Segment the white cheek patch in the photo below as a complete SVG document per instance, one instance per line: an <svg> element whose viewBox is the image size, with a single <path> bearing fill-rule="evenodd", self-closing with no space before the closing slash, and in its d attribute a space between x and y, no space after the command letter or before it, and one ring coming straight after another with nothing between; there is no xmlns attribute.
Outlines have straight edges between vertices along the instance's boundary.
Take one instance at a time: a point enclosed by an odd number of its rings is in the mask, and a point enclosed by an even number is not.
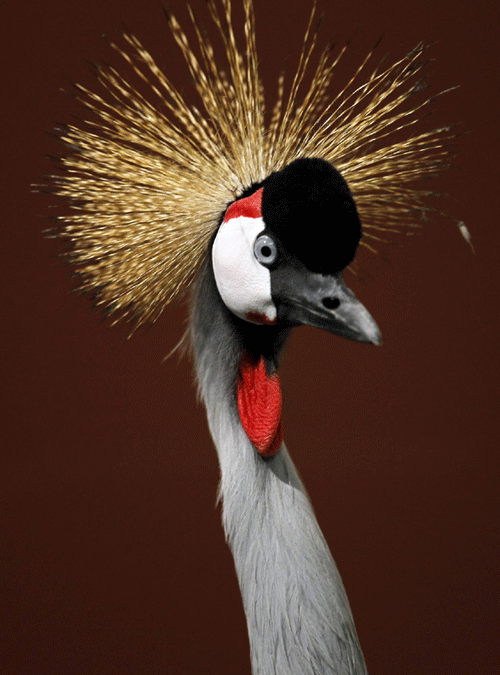
<svg viewBox="0 0 500 675"><path fill-rule="evenodd" d="M215 278L218 290L226 306L237 316L250 322L264 324L275 324L277 314L271 295L271 286L270 271L256 260L254 253L254 244L257 236L266 228L261 217L256 218L243 216L237 216L222 223L215 238L212 250L212 259Z"/></svg>

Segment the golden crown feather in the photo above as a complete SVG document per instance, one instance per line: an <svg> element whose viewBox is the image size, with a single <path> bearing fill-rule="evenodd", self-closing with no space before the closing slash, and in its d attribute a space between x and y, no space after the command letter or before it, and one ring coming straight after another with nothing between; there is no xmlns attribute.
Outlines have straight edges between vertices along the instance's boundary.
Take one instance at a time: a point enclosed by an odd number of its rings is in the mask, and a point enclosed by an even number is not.
<svg viewBox="0 0 500 675"><path fill-rule="evenodd" d="M81 276L81 289L97 294L97 305L140 323L156 319L165 306L188 288L226 207L247 188L300 157L320 157L332 163L343 174L355 199L365 235L361 243L369 248L386 233L415 222L426 212L430 191L414 188L415 180L437 176L448 166L453 135L449 126L413 132L432 99L415 96L422 88L422 45L388 67L369 68L374 52L368 54L346 84L335 91L333 84L345 47L336 53L329 45L319 50L316 5L312 8L297 69L288 84L283 71L279 77L275 102L267 108L263 83L259 74L253 1L244 0L244 48L239 51L233 23L231 0L207 0L209 14L223 45L217 53L190 7L199 56L174 16L167 15L169 27L184 58L199 102L197 107L175 87L136 38L124 32L125 48L110 43L126 63L126 68L150 90L147 98L113 67L99 67L96 74L104 92L100 95L76 84L78 98L93 115L80 126L70 125L59 130L59 137L71 151L60 159L64 174L51 176L51 191L69 201L71 212L58 218L58 234L72 243L68 256ZM216 64L225 55L226 71Z"/></svg>

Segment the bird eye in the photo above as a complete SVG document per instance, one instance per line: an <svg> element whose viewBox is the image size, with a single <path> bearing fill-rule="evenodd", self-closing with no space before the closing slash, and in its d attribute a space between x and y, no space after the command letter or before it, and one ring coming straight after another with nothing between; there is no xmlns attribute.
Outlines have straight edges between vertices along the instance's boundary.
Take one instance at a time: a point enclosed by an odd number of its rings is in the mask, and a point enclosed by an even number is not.
<svg viewBox="0 0 500 675"><path fill-rule="evenodd" d="M277 255L277 250L276 245L272 238L266 235L261 235L256 239L254 246L254 254L258 262L264 265L269 265L275 262Z"/></svg>

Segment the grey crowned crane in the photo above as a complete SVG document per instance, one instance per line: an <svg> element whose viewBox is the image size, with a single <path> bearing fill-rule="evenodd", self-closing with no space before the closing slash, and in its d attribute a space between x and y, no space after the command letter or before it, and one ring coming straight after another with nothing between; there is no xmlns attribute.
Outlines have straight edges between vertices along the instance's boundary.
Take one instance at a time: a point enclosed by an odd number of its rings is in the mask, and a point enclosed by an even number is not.
<svg viewBox="0 0 500 675"><path fill-rule="evenodd" d="M447 165L449 128L415 131L415 125L431 101L419 99L423 49L418 48L386 69L375 68L363 79L371 53L344 87L332 88L339 55L328 47L318 53L313 8L296 74L288 85L284 74L278 80L275 104L268 106L258 68L252 0L243 0L245 44L240 52L233 27L230 0L208 0L208 8L222 44L216 50L192 13L196 50L172 14L166 18L185 59L194 88L193 102L180 93L134 36L123 34L126 49L111 44L127 63L129 78L112 68L96 68L101 94L77 85L77 96L89 111L88 123L59 128L59 136L69 151L61 159L63 173L49 177L52 191L67 200L73 211L61 217L57 233L71 241L68 257L80 274L82 290L93 292L103 309L142 322L155 319L165 306L185 290L191 288L189 339L199 386L220 463L224 529L233 554L247 618L253 675L360 675L367 672L343 585L306 493L282 439L279 357L291 328L306 323L353 340L378 344L381 336L373 318L344 283L343 270L352 262L363 231L362 245L368 246L404 225L414 225L426 210L429 193L411 183L439 174Z"/></svg>
<svg viewBox="0 0 500 675"><path fill-rule="evenodd" d="M224 528L233 553L248 624L254 674L367 673L344 588L301 481L283 443L281 424L281 395L278 375L279 355L290 329L301 324L310 324L354 340L379 344L381 336L373 319L342 281L342 270L353 258L362 231L355 205L342 176L324 159L300 158L247 191L226 210L197 279L191 309L191 337L201 394L207 409L209 426L219 454L222 475L220 491L224 504Z"/></svg>

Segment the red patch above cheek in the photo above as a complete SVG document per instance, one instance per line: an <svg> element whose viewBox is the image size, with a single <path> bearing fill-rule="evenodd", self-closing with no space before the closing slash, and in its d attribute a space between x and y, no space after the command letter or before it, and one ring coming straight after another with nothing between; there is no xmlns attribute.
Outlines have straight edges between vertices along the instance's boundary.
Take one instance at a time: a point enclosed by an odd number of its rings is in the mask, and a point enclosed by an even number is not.
<svg viewBox="0 0 500 675"><path fill-rule="evenodd" d="M278 450L282 442L281 407L281 391L279 377L277 372L268 377L263 356L257 361L248 355L244 355L240 363L239 376L237 394L238 409L241 423L248 437L259 453L265 457L273 456Z"/></svg>
<svg viewBox="0 0 500 675"><path fill-rule="evenodd" d="M256 312L247 312L245 315L246 320L253 323L265 325L272 325L276 324L276 319L272 320L268 318L265 314L263 314Z"/></svg>
<svg viewBox="0 0 500 675"><path fill-rule="evenodd" d="M224 216L224 223L231 219L243 216L250 218L260 218L262 215L261 209L263 188L261 188L248 197L239 199L232 203L227 210Z"/></svg>

